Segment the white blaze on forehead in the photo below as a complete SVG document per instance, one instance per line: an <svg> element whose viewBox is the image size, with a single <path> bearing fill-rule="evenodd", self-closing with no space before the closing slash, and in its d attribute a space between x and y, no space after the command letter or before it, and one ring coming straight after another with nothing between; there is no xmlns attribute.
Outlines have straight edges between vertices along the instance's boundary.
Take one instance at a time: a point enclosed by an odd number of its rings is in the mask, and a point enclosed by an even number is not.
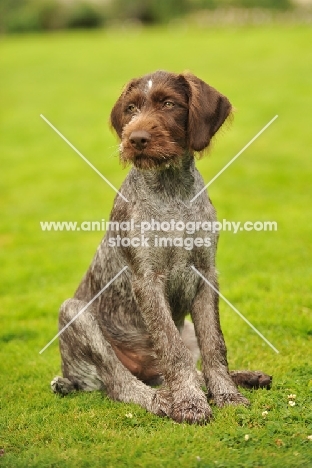
<svg viewBox="0 0 312 468"><path fill-rule="evenodd" d="M144 93L147 95L150 90L151 90L153 83L152 79L149 79L146 83L144 90Z"/></svg>

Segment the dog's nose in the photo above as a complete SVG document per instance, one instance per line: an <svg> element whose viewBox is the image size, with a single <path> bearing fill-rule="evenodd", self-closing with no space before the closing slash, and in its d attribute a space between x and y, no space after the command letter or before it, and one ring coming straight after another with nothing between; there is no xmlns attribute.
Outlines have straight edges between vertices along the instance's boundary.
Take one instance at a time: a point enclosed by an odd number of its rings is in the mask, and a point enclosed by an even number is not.
<svg viewBox="0 0 312 468"><path fill-rule="evenodd" d="M134 131L130 134L129 139L130 142L133 147L138 150L142 150L146 148L148 144L151 139L151 135L146 131L142 130L138 131Z"/></svg>

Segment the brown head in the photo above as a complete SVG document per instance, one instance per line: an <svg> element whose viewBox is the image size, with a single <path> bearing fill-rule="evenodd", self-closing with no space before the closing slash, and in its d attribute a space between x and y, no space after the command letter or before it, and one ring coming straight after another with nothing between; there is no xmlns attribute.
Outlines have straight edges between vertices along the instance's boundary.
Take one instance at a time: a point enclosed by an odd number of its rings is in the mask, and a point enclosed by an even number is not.
<svg viewBox="0 0 312 468"><path fill-rule="evenodd" d="M172 164L176 164L186 153L200 152L207 148L212 138L224 122L231 112L231 105L227 98L210 86L192 74L177 74L160 71L130 81L111 111L111 124L121 139L120 152L121 161L125 163L129 162L142 169L149 169L155 167L167 167Z"/></svg>

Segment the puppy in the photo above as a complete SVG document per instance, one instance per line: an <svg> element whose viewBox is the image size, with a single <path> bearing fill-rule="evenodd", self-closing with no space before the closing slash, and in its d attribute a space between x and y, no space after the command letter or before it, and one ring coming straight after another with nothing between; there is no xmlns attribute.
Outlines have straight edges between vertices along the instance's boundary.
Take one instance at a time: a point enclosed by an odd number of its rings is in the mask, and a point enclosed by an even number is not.
<svg viewBox="0 0 312 468"><path fill-rule="evenodd" d="M133 165L115 200L110 219L110 226L74 296L61 306L59 321L60 330L79 313L84 310L60 336L63 377L56 377L52 382L52 390L64 394L76 389L88 391L102 389L114 400L137 403L154 414L167 416L178 422L204 423L210 419L212 414L202 387L203 383L218 406L229 404L248 404L248 400L239 392L234 381L248 387L270 386L271 377L259 372L235 372L232 379L228 369L226 348L220 325L218 306L218 285L215 261L218 234L214 232L207 233L205 226L216 221L215 210L204 188L204 182L196 168L194 153L203 151L231 113L231 104L226 97L192 74L177 74L158 71L129 82L111 111L111 124L120 139L120 159L123 164ZM203 374L197 373L195 365L200 354ZM193 324L185 320L187 314L191 314Z"/></svg>

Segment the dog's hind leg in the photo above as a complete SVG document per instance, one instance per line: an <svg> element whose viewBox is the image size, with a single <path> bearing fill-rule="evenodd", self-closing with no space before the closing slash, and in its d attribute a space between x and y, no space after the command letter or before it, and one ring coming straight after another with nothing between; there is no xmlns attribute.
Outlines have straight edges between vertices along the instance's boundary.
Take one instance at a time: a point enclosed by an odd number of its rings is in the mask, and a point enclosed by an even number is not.
<svg viewBox="0 0 312 468"><path fill-rule="evenodd" d="M50 384L54 393L66 394L74 390L90 391L95 390L104 390L111 399L118 401L136 403L154 414L163 415L170 413L170 408L165 406L156 395L156 391L139 380L119 361L111 345L105 338L97 322L95 311L90 306L60 334L60 348L62 359L62 365L63 377L55 377ZM62 329L86 306L85 302L75 299L69 299L62 304L59 317L59 328Z"/></svg>

